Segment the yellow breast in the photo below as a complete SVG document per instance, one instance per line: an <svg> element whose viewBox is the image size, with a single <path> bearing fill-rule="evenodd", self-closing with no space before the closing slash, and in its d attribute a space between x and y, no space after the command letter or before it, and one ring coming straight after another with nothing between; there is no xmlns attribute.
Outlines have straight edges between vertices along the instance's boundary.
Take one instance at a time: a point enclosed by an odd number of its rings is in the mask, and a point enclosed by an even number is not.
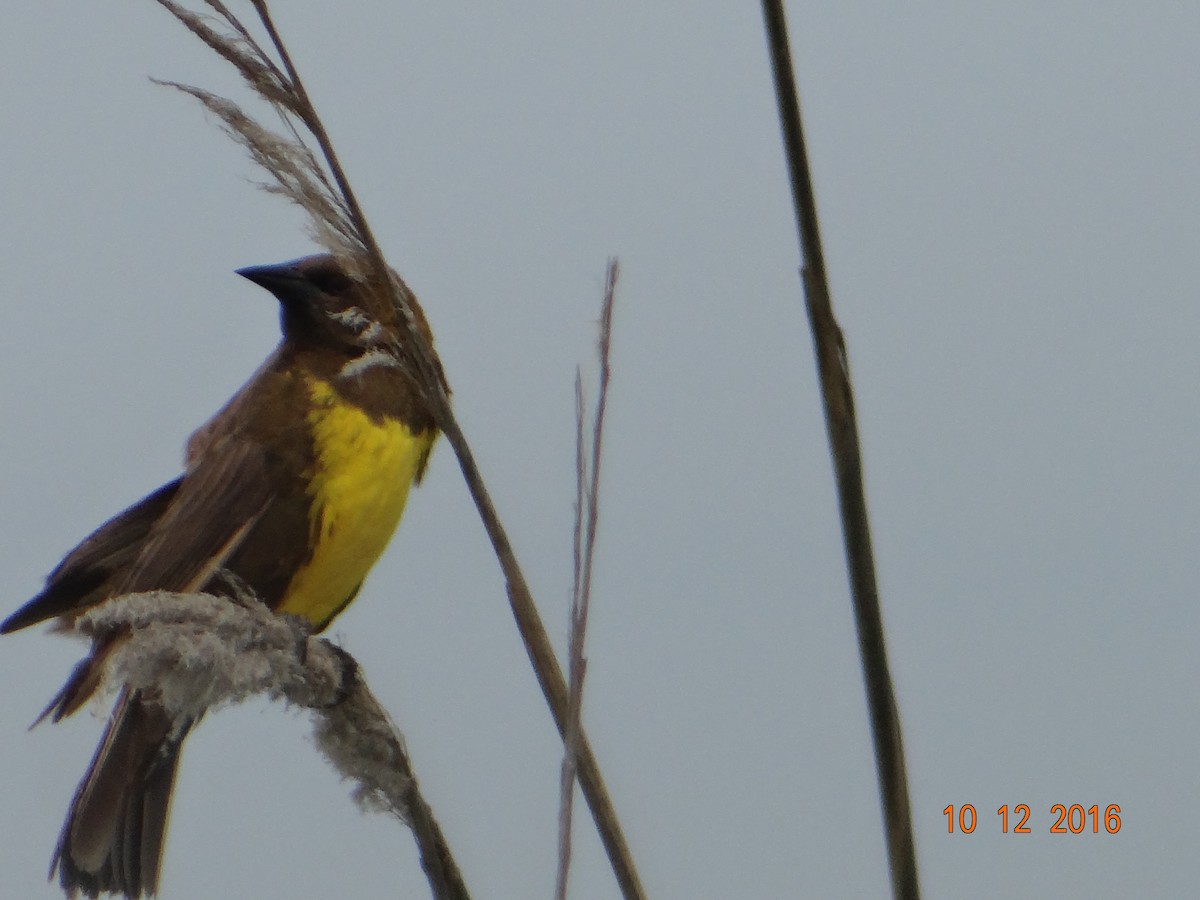
<svg viewBox="0 0 1200 900"><path fill-rule="evenodd" d="M312 408L307 418L314 442L315 462L310 481L310 540L314 549L309 560L293 577L278 609L307 619L322 627L347 604L386 546L401 518L410 486L435 438L434 430L415 433L398 420L375 421L358 408L342 401L331 383L310 377L307 382Z"/></svg>

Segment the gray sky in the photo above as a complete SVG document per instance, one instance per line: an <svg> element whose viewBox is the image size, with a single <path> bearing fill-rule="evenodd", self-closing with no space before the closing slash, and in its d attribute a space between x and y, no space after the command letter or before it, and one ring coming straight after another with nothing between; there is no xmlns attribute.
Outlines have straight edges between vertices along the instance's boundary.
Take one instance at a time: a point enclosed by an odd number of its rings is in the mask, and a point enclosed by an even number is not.
<svg viewBox="0 0 1200 900"><path fill-rule="evenodd" d="M460 414L552 633L564 636L570 572L573 366L591 361L605 257L619 254L625 274L619 294L585 718L651 897L886 897L887 884L874 772L811 350L796 275L798 258L757 3L715 3L334 4L296 0L280 6L280 22L391 259L421 297L437 334ZM1200 305L1193 285L1200 232L1199 6L1167 3L843 4L790 3L789 14L834 297L852 356L891 661L902 711L925 896L1186 897L1197 884L1197 546ZM151 74L241 94L231 74L153 3L13 4L0 31L3 288L0 583L5 613L33 594L60 556L101 521L177 473L183 440L244 381L277 340L275 301L231 270L311 252L298 214L248 186L252 168L188 100L147 82ZM422 782L477 897L548 897L552 889L559 747L506 607L501 578L448 447L440 446L392 547L335 631L405 731ZM211 716L187 743L165 857L164 898L427 897L410 836L385 817L361 815L311 745L303 716L255 703ZM102 728L96 715L25 733L82 649L36 630L0 641L0 897L59 897L43 878L63 813ZM585 813L576 827L573 897L618 896ZM1053 803L1122 806L1120 834L1050 835ZM979 810L976 833L947 835L943 807L969 802ZM1030 805L1032 835L1001 834L998 806Z"/></svg>

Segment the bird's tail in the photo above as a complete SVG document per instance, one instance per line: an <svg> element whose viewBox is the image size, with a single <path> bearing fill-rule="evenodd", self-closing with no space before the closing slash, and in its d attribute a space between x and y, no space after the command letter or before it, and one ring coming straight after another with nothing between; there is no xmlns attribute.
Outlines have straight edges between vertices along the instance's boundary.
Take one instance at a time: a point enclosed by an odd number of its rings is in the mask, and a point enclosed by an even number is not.
<svg viewBox="0 0 1200 900"><path fill-rule="evenodd" d="M59 880L68 897L96 897L102 892L133 898L156 893L172 788L183 742L193 722L173 723L160 704L127 687L121 694L101 743L72 801L51 866L51 878L57 870Z"/></svg>

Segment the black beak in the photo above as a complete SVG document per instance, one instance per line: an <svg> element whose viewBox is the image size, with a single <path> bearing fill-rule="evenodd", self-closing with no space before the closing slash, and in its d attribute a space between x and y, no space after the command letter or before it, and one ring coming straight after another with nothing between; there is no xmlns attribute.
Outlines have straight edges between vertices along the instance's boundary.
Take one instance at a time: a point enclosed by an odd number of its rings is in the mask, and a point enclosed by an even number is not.
<svg viewBox="0 0 1200 900"><path fill-rule="evenodd" d="M279 296L296 294L301 289L307 286L307 281L296 261L277 264L246 267L236 270L236 273Z"/></svg>

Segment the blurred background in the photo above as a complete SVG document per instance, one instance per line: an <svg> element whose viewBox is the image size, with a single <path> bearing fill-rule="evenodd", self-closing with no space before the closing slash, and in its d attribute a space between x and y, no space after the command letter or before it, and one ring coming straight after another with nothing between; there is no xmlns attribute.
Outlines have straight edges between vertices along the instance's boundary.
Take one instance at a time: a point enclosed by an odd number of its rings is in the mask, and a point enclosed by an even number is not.
<svg viewBox="0 0 1200 900"><path fill-rule="evenodd" d="M584 719L652 898L888 897L879 806L822 417L797 272L799 261L759 9L749 2L430 4L292 2L278 5L277 18L388 256L424 301L462 419L552 635L564 645L571 570L574 366L594 385L594 342L606 257L622 260ZM829 270L854 374L889 651L903 720L924 896L932 898L1187 896L1197 882L1197 558L1198 338L1200 7L1186 4L940 3L790 3L788 12ZM150 84L148 74L246 97L231 71L154 3L14 4L0 33L0 244L6 278L0 296L0 590L5 614L33 595L62 554L102 521L178 473L184 439L244 382L278 338L276 301L232 271L312 252L300 214L251 187L260 176L190 99ZM507 609L501 576L448 447L440 445L390 550L334 630L406 733L418 774L477 897L549 897L553 888L560 747ZM410 834L386 817L362 815L311 745L304 715L257 702L211 715L187 743L161 885L164 898L427 897ZM25 732L84 648L35 630L0 640L0 867L5 898L60 897L43 877L66 806L99 737L105 709ZM578 805L572 897L618 896L583 804ZM1120 833L1051 835L1055 803L1122 807ZM1002 834L997 808L1029 804L1031 835ZM977 807L974 834L946 834L946 805Z"/></svg>

